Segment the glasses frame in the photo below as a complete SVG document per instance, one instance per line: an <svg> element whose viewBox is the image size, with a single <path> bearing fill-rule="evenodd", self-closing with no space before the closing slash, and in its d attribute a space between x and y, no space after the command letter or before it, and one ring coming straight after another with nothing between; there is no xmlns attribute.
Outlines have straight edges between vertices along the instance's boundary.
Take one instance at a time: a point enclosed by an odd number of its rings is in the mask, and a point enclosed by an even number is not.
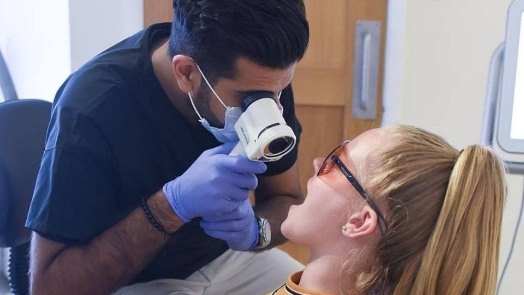
<svg viewBox="0 0 524 295"><path fill-rule="evenodd" d="M379 209L375 202L373 202L357 179L349 170L339 157L343 150L345 146L350 141L346 141L332 151L325 159L323 163L317 173L318 178L319 177L328 173L332 170L334 164L336 165L345 177L351 184L359 194L366 202L376 213L378 217L379 223L379 227L382 234L384 234L388 227L385 217Z"/></svg>

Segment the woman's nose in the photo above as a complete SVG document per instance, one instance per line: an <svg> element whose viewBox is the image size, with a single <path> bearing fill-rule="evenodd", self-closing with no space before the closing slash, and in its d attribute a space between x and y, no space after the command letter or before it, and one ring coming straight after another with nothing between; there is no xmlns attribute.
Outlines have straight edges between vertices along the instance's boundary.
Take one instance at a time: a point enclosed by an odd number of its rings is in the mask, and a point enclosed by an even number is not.
<svg viewBox="0 0 524 295"><path fill-rule="evenodd" d="M315 158L313 161L313 166L315 174L316 175L321 167L325 159L326 158Z"/></svg>

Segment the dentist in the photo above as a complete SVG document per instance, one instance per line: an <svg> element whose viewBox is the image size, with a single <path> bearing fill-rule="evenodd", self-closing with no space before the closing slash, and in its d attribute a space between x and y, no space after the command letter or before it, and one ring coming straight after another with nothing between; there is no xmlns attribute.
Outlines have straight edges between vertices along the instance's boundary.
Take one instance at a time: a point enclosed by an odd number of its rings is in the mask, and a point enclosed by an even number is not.
<svg viewBox="0 0 524 295"><path fill-rule="evenodd" d="M55 99L42 162L26 224L33 232L30 260L31 294L259 294L276 288L289 274L303 267L283 252L273 247L283 242L280 227L290 205L301 203L302 198L298 182L297 148L279 161L266 164L228 155L237 141L233 126L241 112L239 108L244 97L256 91L268 91L273 93L287 123L299 139L301 128L295 114L293 93L290 85L296 64L303 56L308 43L309 33L303 0L174 0L174 23L156 24L128 38L101 53L70 76L58 91ZM250 206L249 190L255 190L255 207Z"/></svg>

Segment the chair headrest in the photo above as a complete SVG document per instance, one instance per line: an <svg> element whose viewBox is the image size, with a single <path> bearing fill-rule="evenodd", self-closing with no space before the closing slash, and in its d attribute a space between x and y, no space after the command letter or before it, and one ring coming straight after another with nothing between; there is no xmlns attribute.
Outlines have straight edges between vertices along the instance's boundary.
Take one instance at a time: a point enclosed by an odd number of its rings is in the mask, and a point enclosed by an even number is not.
<svg viewBox="0 0 524 295"><path fill-rule="evenodd" d="M0 217L0 247L13 247L29 241L30 233L24 226L27 213L32 196L45 144L45 135L49 123L51 111L51 103L43 100L27 99L0 102Z"/></svg>

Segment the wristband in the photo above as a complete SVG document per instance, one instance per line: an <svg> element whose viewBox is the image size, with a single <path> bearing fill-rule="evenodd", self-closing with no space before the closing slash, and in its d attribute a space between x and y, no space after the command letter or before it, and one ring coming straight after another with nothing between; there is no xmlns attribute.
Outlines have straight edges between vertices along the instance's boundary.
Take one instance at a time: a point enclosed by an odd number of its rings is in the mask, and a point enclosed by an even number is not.
<svg viewBox="0 0 524 295"><path fill-rule="evenodd" d="M147 200L145 198L141 198L141 206L144 212L148 218L150 222L157 230L161 232L170 235L158 221L152 213L147 204Z"/></svg>

